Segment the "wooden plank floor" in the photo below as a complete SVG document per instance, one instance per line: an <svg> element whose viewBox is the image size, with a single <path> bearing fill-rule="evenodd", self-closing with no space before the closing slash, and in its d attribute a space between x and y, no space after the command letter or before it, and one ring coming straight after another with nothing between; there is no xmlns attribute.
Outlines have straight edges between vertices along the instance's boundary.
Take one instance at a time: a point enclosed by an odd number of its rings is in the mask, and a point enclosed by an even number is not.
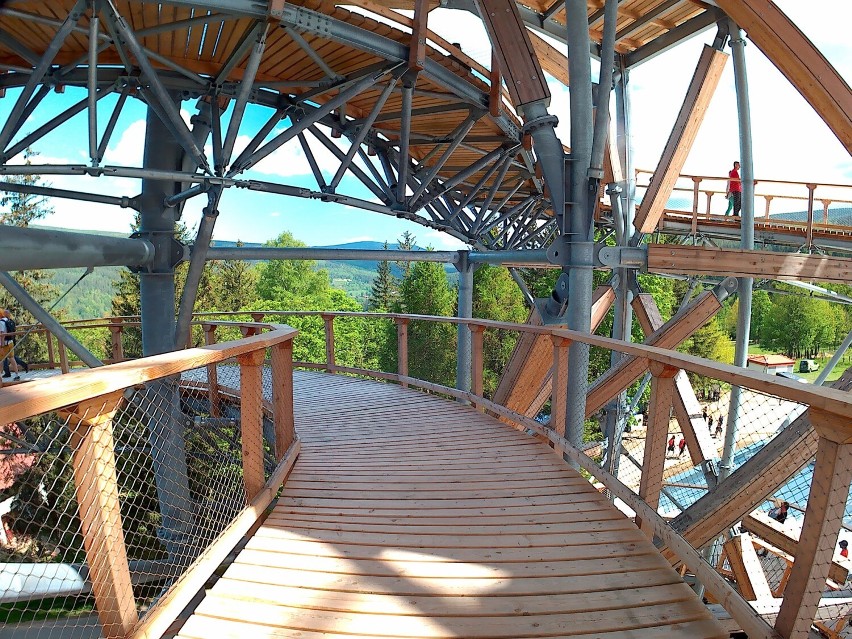
<svg viewBox="0 0 852 639"><path fill-rule="evenodd" d="M721 627L640 532L580 475L567 467L544 445L468 407L395 386L318 373L296 373L296 425L304 444L278 505L179 632L183 639L418 637L520 638L545 637L660 639L726 637Z"/></svg>

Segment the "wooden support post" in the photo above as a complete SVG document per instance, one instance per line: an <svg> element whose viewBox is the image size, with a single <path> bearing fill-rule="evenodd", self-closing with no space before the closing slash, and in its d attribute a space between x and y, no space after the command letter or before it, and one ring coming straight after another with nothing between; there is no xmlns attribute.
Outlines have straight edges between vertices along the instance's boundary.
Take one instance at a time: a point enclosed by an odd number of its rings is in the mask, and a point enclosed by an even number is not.
<svg viewBox="0 0 852 639"><path fill-rule="evenodd" d="M697 217L698 211L699 202L700 186L702 179L701 177L692 177L693 185L693 206L692 210L694 214L694 217Z"/></svg>
<svg viewBox="0 0 852 639"><path fill-rule="evenodd" d="M408 66L411 71L422 71L425 65L426 51L426 37L428 32L427 23L429 8L428 0L414 0L414 12L411 38L410 42Z"/></svg>
<svg viewBox="0 0 852 639"><path fill-rule="evenodd" d="M789 80L823 119L844 146L848 153L852 153L852 91L844 79L796 25L774 3L767 0L718 0L715 4L720 8L741 28L748 33L748 37Z"/></svg>
<svg viewBox="0 0 852 639"><path fill-rule="evenodd" d="M772 200L774 196L766 195L762 197L764 197L766 201L764 218L768 220L770 216L770 205Z"/></svg>
<svg viewBox="0 0 852 639"><path fill-rule="evenodd" d="M639 489L639 496L654 509L658 509L663 480L668 434L674 387L673 379L679 370L656 362L650 362L649 366L652 374L649 413L649 423L646 431L643 463ZM637 524L652 540L654 534L651 524L637 517Z"/></svg>
<svg viewBox="0 0 852 639"><path fill-rule="evenodd" d="M122 526L112 428L113 417L122 399L122 393L118 392L85 401L59 412L67 421L71 434L72 461L75 488L90 580L103 635L107 639L125 639L137 621L137 616Z"/></svg>
<svg viewBox="0 0 852 639"><path fill-rule="evenodd" d="M483 348L484 334L485 326L476 324L469 324L468 326L471 333L471 341L472 345L471 358L471 387L472 393L478 396L483 396Z"/></svg>
<svg viewBox="0 0 852 639"><path fill-rule="evenodd" d="M828 225L829 221L829 208L832 201L826 199L822 199L821 202L823 206L823 214L822 225Z"/></svg>
<svg viewBox="0 0 852 639"><path fill-rule="evenodd" d="M111 357L113 362L116 363L124 360L123 341L123 321L121 317L114 317L109 320L110 323L109 328L111 340Z"/></svg>
<svg viewBox="0 0 852 639"><path fill-rule="evenodd" d="M809 247L813 246L813 230L814 208L814 194L817 184L807 184L808 192L807 220L806 239L806 246Z"/></svg>
<svg viewBox="0 0 852 639"><path fill-rule="evenodd" d="M326 314L322 314L322 318L324 322L325 334L326 360L326 371L330 373L334 372L336 366L334 350L334 329L333 325L334 321L334 315Z"/></svg>
<svg viewBox="0 0 852 639"><path fill-rule="evenodd" d="M293 344L291 339L272 347L272 356L273 414L275 433L275 454L276 460L281 461L295 438L293 384Z"/></svg>
<svg viewBox="0 0 852 639"><path fill-rule="evenodd" d="M728 55L721 51L705 45L679 114L659 162L653 174L648 188L637 212L634 223L635 228L645 233L653 232L656 228L693 144L727 61Z"/></svg>
<svg viewBox="0 0 852 639"><path fill-rule="evenodd" d="M811 423L819 436L816 458L807 505L794 563L775 625L776 630L786 639L806 639L816 615L834 554L852 476L852 437L849 433L849 417L825 412L811 407L809 411Z"/></svg>
<svg viewBox="0 0 852 639"><path fill-rule="evenodd" d="M731 538L724 543L724 547L728 562L731 568L731 572L744 599L751 601L773 599L773 594L768 583L761 563L754 548L751 536L746 532Z"/></svg>
<svg viewBox="0 0 852 639"><path fill-rule="evenodd" d="M210 364L206 366L207 371L208 393L209 408L211 417L221 417L221 407L219 398L218 377L217 364ZM205 344L211 345L216 343L216 325L204 323L202 326L205 338Z"/></svg>
<svg viewBox="0 0 852 639"><path fill-rule="evenodd" d="M551 413L550 426L559 436L565 437L566 427L567 390L570 339L551 334L552 350L552 370ZM557 448L562 455L561 450Z"/></svg>
<svg viewBox="0 0 852 639"><path fill-rule="evenodd" d="M397 328L397 336L398 342L397 346L398 354L397 371L400 376L408 376L408 318L398 317L395 320ZM402 381L401 383L403 387L407 388L409 383Z"/></svg>
<svg viewBox="0 0 852 639"><path fill-rule="evenodd" d="M57 339L59 350L60 368L62 373L65 374L69 373L70 371L66 346Z"/></svg>
<svg viewBox="0 0 852 639"><path fill-rule="evenodd" d="M489 99L489 114L493 117L500 117L502 110L502 78L498 58L494 51L492 51L491 62L491 66L489 80L490 84Z"/></svg>
<svg viewBox="0 0 852 639"><path fill-rule="evenodd" d="M49 331L45 330L45 333L47 345L49 367L51 370L56 368L56 363L53 340L53 335Z"/></svg>
<svg viewBox="0 0 852 639"><path fill-rule="evenodd" d="M258 323L264 322L263 321L265 316L265 312L251 312L250 315L252 317L252 321Z"/></svg>
<svg viewBox="0 0 852 639"><path fill-rule="evenodd" d="M240 407L244 486L246 495L246 503L250 503L264 486L263 443L262 421L263 417L262 374L262 365L265 358L265 348L237 357L240 367L240 385L241 403Z"/></svg>

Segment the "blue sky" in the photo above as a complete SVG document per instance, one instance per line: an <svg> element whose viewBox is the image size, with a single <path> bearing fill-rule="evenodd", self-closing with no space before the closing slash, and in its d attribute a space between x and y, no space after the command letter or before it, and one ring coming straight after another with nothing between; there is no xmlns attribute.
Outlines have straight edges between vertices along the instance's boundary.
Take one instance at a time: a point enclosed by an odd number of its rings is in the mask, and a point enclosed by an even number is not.
<svg viewBox="0 0 852 639"><path fill-rule="evenodd" d="M852 184L852 161L839 142L777 70L749 43L746 49L751 101L756 177ZM419 245L439 248L461 248L461 243L453 237L394 217L311 200L228 189L222 198L215 239L263 242L287 230L310 245L336 244L367 239L393 243L407 229L415 234ZM704 43L711 43L715 30L710 30L633 70L631 79L636 167L652 170L665 143ZM732 62L729 62L684 171L704 175L724 175L739 154ZM847 0L815 0L806 4L795 0L776 1L823 52L848 83L852 77L852 47L844 30L852 19L852 4ZM129 230L133 212L113 207L53 199L54 213L42 223L73 229ZM491 57L489 43L478 20L464 12L437 9L430 13L429 27L450 41L461 42L465 52L487 66ZM104 164L141 165L144 134L144 106L131 99L120 119ZM287 144L256 166L243 177L273 180L317 190L299 144ZM35 163L51 161L87 164L85 111L33 147L42 155ZM52 176L47 180L57 187L133 196L140 188L137 180ZM23 128L23 135L84 96L82 91L68 88L64 95L49 96ZM551 81L551 112L560 117L559 136L568 143L568 90ZM265 109L249 107L236 151L270 114ZM315 144L318 161L330 179L338 165L329 152ZM353 178L346 175L341 191L368 199L376 199ZM188 202L183 220L192 227L196 225L205 197ZM0 102L0 115L6 117L18 92L10 90ZM116 97L104 98L98 122L102 129ZM185 118L195 111L193 102L185 102Z"/></svg>

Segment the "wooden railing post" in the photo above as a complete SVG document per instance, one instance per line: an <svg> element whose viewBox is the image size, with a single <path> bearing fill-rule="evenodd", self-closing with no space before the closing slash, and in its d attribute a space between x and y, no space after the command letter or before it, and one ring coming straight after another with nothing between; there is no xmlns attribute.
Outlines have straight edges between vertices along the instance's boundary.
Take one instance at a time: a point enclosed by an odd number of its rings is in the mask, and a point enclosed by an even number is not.
<svg viewBox="0 0 852 639"><path fill-rule="evenodd" d="M206 368L207 372L208 392L208 399L210 407L210 415L213 417L221 417L221 408L219 400L218 377L218 372L216 364L209 364ZM206 323L201 325L204 332L206 345L211 345L216 343L216 325Z"/></svg>
<svg viewBox="0 0 852 639"><path fill-rule="evenodd" d="M698 214L699 201L700 185L702 178L698 177L692 177L693 185L693 205L692 210L693 214L693 218L696 218Z"/></svg>
<svg viewBox="0 0 852 639"><path fill-rule="evenodd" d="M650 396L649 419L646 429L643 463L638 496L656 510L659 505L659 499L663 483L667 439L675 387L674 378L678 372L677 368L651 361L649 367L652 375ZM637 524L649 537L653 538L653 530L650 522L644 521L637 517Z"/></svg>
<svg viewBox="0 0 852 639"><path fill-rule="evenodd" d="M471 333L471 390L474 395L482 397L483 393L483 347L485 326L477 324L469 324L468 326Z"/></svg>
<svg viewBox="0 0 852 639"><path fill-rule="evenodd" d="M711 214L711 202L713 194L713 192L711 191L705 191L706 199L706 215L708 219Z"/></svg>
<svg viewBox="0 0 852 639"><path fill-rule="evenodd" d="M47 345L49 367L51 370L56 368L56 362L53 341L53 335L49 331L45 329L45 333Z"/></svg>
<svg viewBox="0 0 852 639"><path fill-rule="evenodd" d="M110 325L109 327L111 340L111 357L114 362L119 362L124 360L123 341L122 337L123 333L123 320L119 317L114 317L109 319Z"/></svg>
<svg viewBox="0 0 852 639"><path fill-rule="evenodd" d="M823 206L823 216L822 225L828 225L829 221L829 207L833 200L827 199L822 199L821 202Z"/></svg>
<svg viewBox="0 0 852 639"><path fill-rule="evenodd" d="M321 314L324 323L326 343L326 372L334 372L336 366L334 350L334 315L326 314Z"/></svg>
<svg viewBox="0 0 852 639"><path fill-rule="evenodd" d="M805 515L793 565L775 627L785 639L807 638L816 615L834 553L852 478L852 435L849 428L849 417L819 410L812 407L808 410L810 421L819 436L815 463Z"/></svg>
<svg viewBox="0 0 852 639"><path fill-rule="evenodd" d="M138 621L122 526L112 427L113 417L122 399L122 393L118 392L84 401L59 412L67 421L71 433L72 461L76 494L90 580L103 635L107 639L124 639Z"/></svg>
<svg viewBox="0 0 852 639"><path fill-rule="evenodd" d="M770 215L770 208L771 202L774 196L769 195L765 195L762 197L764 197L766 201L765 208L765 213L764 215L765 219L769 219Z"/></svg>
<svg viewBox="0 0 852 639"><path fill-rule="evenodd" d="M395 320L397 328L397 337L398 341L397 346L398 355L397 372L400 376L408 376L408 318L398 317ZM402 380L401 385L407 388L408 383Z"/></svg>
<svg viewBox="0 0 852 639"><path fill-rule="evenodd" d="M813 228L814 206L814 193L817 185L812 183L807 184L808 192L807 224L806 239L806 247L813 247Z"/></svg>
<svg viewBox="0 0 852 639"><path fill-rule="evenodd" d="M271 356L273 395L273 415L275 434L275 456L278 461L282 460L295 437L293 386L293 340L288 340L273 347Z"/></svg>
<svg viewBox="0 0 852 639"><path fill-rule="evenodd" d="M565 437L566 427L567 387L570 339L556 335L551 335L553 347L552 384L550 428L563 438ZM557 451L562 455L564 451L557 447Z"/></svg>
<svg viewBox="0 0 852 639"><path fill-rule="evenodd" d="M57 338L59 350L60 369L63 374L69 373L70 369L68 361L67 349L65 345Z"/></svg>
<svg viewBox="0 0 852 639"><path fill-rule="evenodd" d="M262 323L265 316L265 312L253 312L249 314L252 318L252 321L258 323Z"/></svg>
<svg viewBox="0 0 852 639"><path fill-rule="evenodd" d="M263 415L262 378L262 367L265 357L265 348L242 355L237 358L240 368L240 389L241 399L240 410L244 484L246 497L246 503L250 503L263 487L265 482L263 459L263 438L262 423Z"/></svg>

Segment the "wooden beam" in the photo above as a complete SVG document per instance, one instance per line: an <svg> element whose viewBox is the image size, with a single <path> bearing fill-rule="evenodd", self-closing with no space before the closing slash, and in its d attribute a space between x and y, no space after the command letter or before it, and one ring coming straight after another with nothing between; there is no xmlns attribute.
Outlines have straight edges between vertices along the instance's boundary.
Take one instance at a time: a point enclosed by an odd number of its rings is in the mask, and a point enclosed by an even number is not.
<svg viewBox="0 0 852 639"><path fill-rule="evenodd" d="M422 71L425 65L426 51L427 22L429 9L428 0L415 0L414 7L413 25L410 43L408 66L410 70L417 71Z"/></svg>
<svg viewBox="0 0 852 639"><path fill-rule="evenodd" d="M648 188L636 213L634 227L645 234L655 230L664 212L667 203L698 133L699 129L722 74L728 55L721 51L705 45L683 103Z"/></svg>
<svg viewBox="0 0 852 639"><path fill-rule="evenodd" d="M138 621L123 531L116 468L112 422L115 413L122 400L122 393L118 392L84 401L59 412L68 421L71 437L72 461L81 528L98 616L106 639L124 639Z"/></svg>
<svg viewBox="0 0 852 639"><path fill-rule="evenodd" d="M570 340L551 335L552 353L553 389L560 389L552 392L550 429L565 438L566 426L567 393L562 389L567 389Z"/></svg>
<svg viewBox="0 0 852 639"><path fill-rule="evenodd" d="M716 450L707 428L699 403L686 373L681 369L674 378L675 388L673 399L674 412L686 442L689 455L694 466L700 466L704 461L716 458ZM646 293L639 293L634 299L632 304L636 318L645 334L650 335L663 326L663 321L653 296Z"/></svg>
<svg viewBox="0 0 852 639"><path fill-rule="evenodd" d="M724 547L730 567L739 589L744 598L749 601L773 599L773 594L767 580L762 565L754 547L751 537L748 533L741 533L724 542Z"/></svg>
<svg viewBox="0 0 852 639"><path fill-rule="evenodd" d="M550 397L551 389L552 361L551 342L548 335L539 335L532 333L523 333L519 337L514 350L501 378L494 396L495 401L517 412L528 415L537 413ZM603 285L593 290L591 330L595 331L606 316L615 299L615 293L611 286ZM542 321L534 308L530 313L527 323L539 327Z"/></svg>
<svg viewBox="0 0 852 639"><path fill-rule="evenodd" d="M742 517L742 528L767 544L791 557L795 560L799 553L800 533L795 530L780 523L769 517L765 512L756 510ZM827 577L833 581L844 584L848 575L848 568L839 562L832 562L828 570Z"/></svg>
<svg viewBox="0 0 852 639"><path fill-rule="evenodd" d="M397 348L398 354L397 371L400 376L408 377L408 327L409 319L399 317L395 319L397 330ZM402 388L407 388L409 384L405 381L401 381Z"/></svg>
<svg viewBox="0 0 852 639"><path fill-rule="evenodd" d="M334 372L336 364L335 358L334 337L334 315L330 314L321 314L324 322L325 336L326 364L326 372Z"/></svg>
<svg viewBox="0 0 852 639"><path fill-rule="evenodd" d="M470 324L469 327L471 334L471 391L476 395L483 396L483 349L484 333L485 327L477 324Z"/></svg>
<svg viewBox="0 0 852 639"><path fill-rule="evenodd" d="M643 462L638 495L649 505L656 510L659 506L659 500L662 487L667 443L674 387L673 379L678 369L654 363L650 366L652 374L649 414L649 423L646 431ZM637 524L653 541L654 533L651 523L637 517Z"/></svg>
<svg viewBox="0 0 852 639"><path fill-rule="evenodd" d="M852 259L814 254L783 253L767 251L751 251L739 249L720 249L709 247L650 244L648 248L648 272L705 275L717 275L722 272L730 276L782 280L807 280L841 282L845 283L852 280Z"/></svg>
<svg viewBox="0 0 852 639"><path fill-rule="evenodd" d="M506 83L513 104L516 108L527 104L550 99L550 93L541 66L533 48L528 30L521 19L517 6L512 0L479 0L480 12L494 50L499 60L500 68L506 79Z"/></svg>
<svg viewBox="0 0 852 639"><path fill-rule="evenodd" d="M809 496L797 550L796 557L775 626L784 638L807 637L818 609L821 595L825 588L837 541L837 535L842 525L843 513L852 479L852 444L834 441L828 438L837 430L837 421L848 422L848 417L814 411L811 416L812 423L820 436Z"/></svg>
<svg viewBox="0 0 852 639"><path fill-rule="evenodd" d="M810 411L806 411L774 437L747 461L716 487L714 491L703 496L672 521L672 527L695 547L701 547L746 516L775 493L777 489L800 471L815 455L817 447L817 436L810 423ZM830 387L843 392L852 392L852 366Z"/></svg>
<svg viewBox="0 0 852 639"><path fill-rule="evenodd" d="M672 350L707 322L707 320L721 309L721 305L717 297L711 292L707 291L699 296L683 310L647 338L643 344ZM599 410L614 397L627 388L648 369L648 360L643 357L622 357L620 362L609 370L594 382L587 396L586 415L591 415Z"/></svg>
<svg viewBox="0 0 852 639"><path fill-rule="evenodd" d="M534 32L528 30L532 46L544 71L545 71L555 79L567 87L569 84L568 61L567 56L553 47L549 43Z"/></svg>
<svg viewBox="0 0 852 639"><path fill-rule="evenodd" d="M771 0L719 0L715 3L742 28L747 32L749 38L785 76L815 110L839 139L848 153L852 153L852 91L842 77L798 27ZM832 19L829 15L823 19Z"/></svg>

